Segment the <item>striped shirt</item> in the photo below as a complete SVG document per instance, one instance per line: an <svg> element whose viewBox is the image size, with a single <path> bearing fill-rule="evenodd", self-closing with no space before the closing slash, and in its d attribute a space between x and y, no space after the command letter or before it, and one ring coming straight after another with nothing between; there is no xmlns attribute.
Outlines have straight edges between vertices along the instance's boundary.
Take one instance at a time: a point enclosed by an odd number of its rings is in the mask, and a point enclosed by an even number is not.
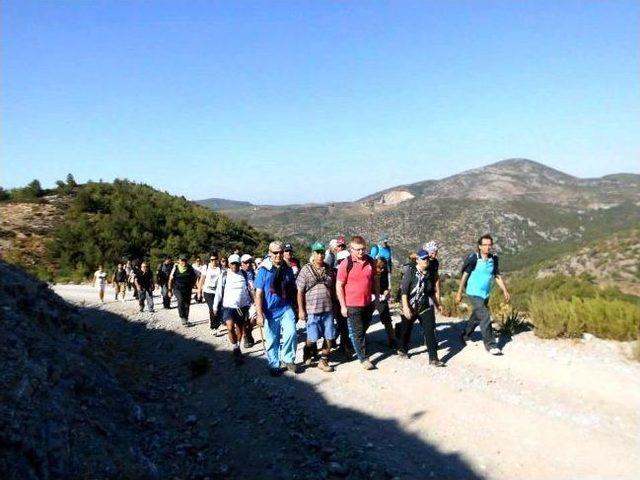
<svg viewBox="0 0 640 480"><path fill-rule="evenodd" d="M332 293L335 285L335 279L333 270L325 265L321 271L308 262L300 271L296 280L296 285L299 291L305 294L306 313L315 314L333 311Z"/></svg>

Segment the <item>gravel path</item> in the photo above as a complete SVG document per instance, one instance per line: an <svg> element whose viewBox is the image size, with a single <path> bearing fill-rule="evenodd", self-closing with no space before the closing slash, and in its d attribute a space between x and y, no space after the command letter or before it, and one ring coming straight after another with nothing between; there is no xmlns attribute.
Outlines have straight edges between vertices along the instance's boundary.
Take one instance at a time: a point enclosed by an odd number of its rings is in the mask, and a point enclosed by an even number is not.
<svg viewBox="0 0 640 480"><path fill-rule="evenodd" d="M417 345L420 328L416 326L410 360L402 360L386 350L381 323L375 322L367 333L377 370L365 372L356 361L346 363L335 353L332 363L337 367L335 373L325 373L310 367L300 374L274 380L266 375L266 365L260 344L245 353L250 361L239 370L231 365L231 356L213 367L212 376L220 385L233 375L271 399L293 407L297 414L291 426L294 431L301 417L312 421L311 429L301 431L303 449L315 423L353 447L359 462L364 457L385 468L369 470L382 478L543 478L547 479L598 478L635 479L640 469L640 364L627 359L629 344L588 338L578 341L542 341L529 332L518 335L504 345L504 357L489 356L478 341L462 348L457 339L458 319L438 318L439 355L447 360L447 368L429 368L425 348ZM214 337L209 329L206 304L192 305L190 319L197 324L191 328L180 327L176 310L162 310L160 299L156 296L157 313L138 313L134 299L122 303L111 300L99 306L96 291L88 286L56 285L54 291L74 304L105 310L154 329L171 331L188 339L210 345L218 352L228 352L229 346L225 336ZM344 458L332 462L332 445L312 446L318 460L300 468L319 468L339 478L350 474ZM230 458L228 468L270 475L259 453L247 447L244 465ZM247 422L259 428L262 420L248 418L232 429L241 438L251 438L251 428L242 433ZM194 394L207 398L207 385L200 385ZM242 392L228 392L229 403L243 396ZM106 298L113 299L113 293L108 288ZM221 412L211 412L212 419Z"/></svg>

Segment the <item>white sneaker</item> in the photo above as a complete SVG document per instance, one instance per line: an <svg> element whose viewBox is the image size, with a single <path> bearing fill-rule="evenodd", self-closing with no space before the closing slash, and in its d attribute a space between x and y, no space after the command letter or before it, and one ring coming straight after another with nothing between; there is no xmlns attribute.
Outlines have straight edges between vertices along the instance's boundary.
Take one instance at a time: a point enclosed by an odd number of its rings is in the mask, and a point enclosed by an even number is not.
<svg viewBox="0 0 640 480"><path fill-rule="evenodd" d="M489 349L489 353L496 356L502 355L502 352L500 348L496 347L493 347Z"/></svg>

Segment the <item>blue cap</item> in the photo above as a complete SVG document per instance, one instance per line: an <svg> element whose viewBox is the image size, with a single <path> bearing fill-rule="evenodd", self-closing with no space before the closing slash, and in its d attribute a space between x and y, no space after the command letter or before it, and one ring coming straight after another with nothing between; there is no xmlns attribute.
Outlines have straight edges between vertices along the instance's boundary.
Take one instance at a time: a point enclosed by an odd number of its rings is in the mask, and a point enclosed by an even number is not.
<svg viewBox="0 0 640 480"><path fill-rule="evenodd" d="M429 258L429 254L426 250L422 249L417 252L418 259L419 258L422 260L426 260Z"/></svg>

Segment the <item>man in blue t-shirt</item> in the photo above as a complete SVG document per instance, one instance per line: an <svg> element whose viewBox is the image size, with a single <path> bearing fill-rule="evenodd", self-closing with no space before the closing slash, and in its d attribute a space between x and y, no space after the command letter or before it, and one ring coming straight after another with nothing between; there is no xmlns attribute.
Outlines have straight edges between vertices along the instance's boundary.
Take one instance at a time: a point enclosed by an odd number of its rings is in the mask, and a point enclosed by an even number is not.
<svg viewBox="0 0 640 480"><path fill-rule="evenodd" d="M295 363L296 345L296 318L293 308L293 303L297 294L294 272L283 259L284 245L278 241L273 241L269 246L269 257L261 263L256 275L255 288L256 322L260 326L265 325L266 348L269 372L273 376L279 376L282 372L280 365L281 358L287 370L293 373L299 372ZM282 334L282 349L279 343Z"/></svg>
<svg viewBox="0 0 640 480"><path fill-rule="evenodd" d="M493 241L491 235L486 234L478 239L478 253L473 253L466 258L463 267L461 280L455 299L458 304L462 300L462 289L466 286L466 293L472 305L473 310L461 337L462 343L466 344L476 327L480 324L480 326L485 347L492 355L499 355L503 354L498 346L493 332L488 304L493 278L501 289L508 304L510 300L510 294L500 274L497 255L492 254Z"/></svg>

